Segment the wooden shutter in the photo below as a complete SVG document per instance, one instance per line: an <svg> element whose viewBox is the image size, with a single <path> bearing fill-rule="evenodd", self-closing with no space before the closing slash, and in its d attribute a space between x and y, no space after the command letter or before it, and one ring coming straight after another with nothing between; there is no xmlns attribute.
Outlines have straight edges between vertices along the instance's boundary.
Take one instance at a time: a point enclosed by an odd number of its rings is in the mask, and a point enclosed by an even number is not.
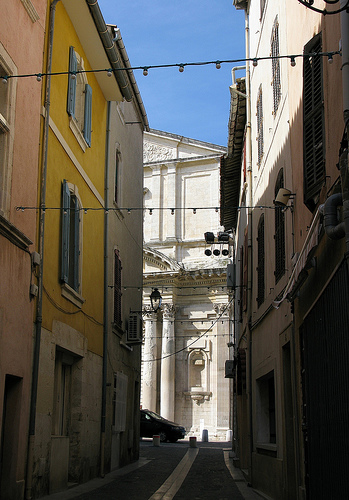
<svg viewBox="0 0 349 500"><path fill-rule="evenodd" d="M274 273L275 277L275 282L276 284L285 273L285 214L282 208L276 205L275 210L275 233L274 237L275 241L275 269ZM274 193L276 198L279 189L284 187L284 182L283 169L281 168L278 174L277 180L275 185L275 189Z"/></svg>
<svg viewBox="0 0 349 500"><path fill-rule="evenodd" d="M264 147L263 126L263 110L262 91L262 87L261 85L258 92L257 103L257 146L258 144L257 156L258 166L262 165L261 164L262 159L264 151Z"/></svg>
<svg viewBox="0 0 349 500"><path fill-rule="evenodd" d="M86 84L85 87L85 97L84 120L84 128L83 132L84 138L86 142L90 147L91 145L91 131L92 119L92 89L90 85Z"/></svg>
<svg viewBox="0 0 349 500"><path fill-rule="evenodd" d="M259 307L264 301L265 295L265 254L264 231L265 227L264 222L264 214L262 214L259 221L258 230L257 246L258 250L258 257L257 280L257 303Z"/></svg>
<svg viewBox="0 0 349 500"><path fill-rule="evenodd" d="M325 178L325 143L324 112L323 93L322 56L313 55L308 57L304 57L303 68L303 142L304 184L304 202L308 208L312 211L314 210L318 200L318 196ZM321 32L309 42L305 48L304 53L316 54L322 50Z"/></svg>
<svg viewBox="0 0 349 500"><path fill-rule="evenodd" d="M74 230L73 234L74 240L72 243L73 245L72 251L73 253L73 283L71 284L74 290L78 291L80 286L79 279L79 271L80 249L80 230L79 232L80 226L80 217L79 204L77 199L74 195L73 199L74 201L74 207L71 220L73 224Z"/></svg>
<svg viewBox="0 0 349 500"><path fill-rule="evenodd" d="M122 322L121 317L121 299L122 295L121 290L121 272L122 268L120 258L117 250L115 250L114 267L114 324L121 327Z"/></svg>
<svg viewBox="0 0 349 500"><path fill-rule="evenodd" d="M243 253L243 301L242 299L243 305L243 311L247 311L248 285L248 227L245 228L245 229Z"/></svg>
<svg viewBox="0 0 349 500"><path fill-rule="evenodd" d="M75 110L76 88L76 75L73 77L77 70L77 60L74 48L71 45L69 53L69 66L68 83L67 106L67 113L71 116L75 117Z"/></svg>
<svg viewBox="0 0 349 500"><path fill-rule="evenodd" d="M69 269L69 253L70 221L70 193L67 181L63 179L62 190L62 240L61 263L61 281L68 283Z"/></svg>

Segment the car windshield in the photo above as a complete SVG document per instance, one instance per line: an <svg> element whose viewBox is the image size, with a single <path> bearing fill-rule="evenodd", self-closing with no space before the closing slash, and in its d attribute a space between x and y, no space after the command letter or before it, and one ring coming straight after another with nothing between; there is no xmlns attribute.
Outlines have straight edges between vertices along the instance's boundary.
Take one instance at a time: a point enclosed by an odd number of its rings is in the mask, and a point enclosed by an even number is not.
<svg viewBox="0 0 349 500"><path fill-rule="evenodd" d="M165 421L167 419L165 419L159 415L154 412L148 410L146 413L152 417L156 419Z"/></svg>

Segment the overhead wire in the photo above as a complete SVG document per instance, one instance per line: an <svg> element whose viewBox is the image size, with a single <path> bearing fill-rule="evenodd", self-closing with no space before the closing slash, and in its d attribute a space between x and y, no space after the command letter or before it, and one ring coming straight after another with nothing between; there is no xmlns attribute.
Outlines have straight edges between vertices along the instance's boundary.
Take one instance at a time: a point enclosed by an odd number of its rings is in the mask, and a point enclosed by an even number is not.
<svg viewBox="0 0 349 500"><path fill-rule="evenodd" d="M234 297L232 297L229 302L225 305L219 315L213 322L213 323L209 328L190 343L184 347L175 351L175 352L157 358L146 360L143 359L140 361L144 363L149 362L153 362L160 361L167 358L177 355L177 354L186 350L207 334L218 322L228 308L232 303L234 299Z"/></svg>
<svg viewBox="0 0 349 500"><path fill-rule="evenodd" d="M325 56L329 58L341 54L341 50L335 50L337 51L317 52L304 54L280 55L274 56L274 55L249 58L233 59L195 62L175 63L164 64L144 65L131 67L109 68L85 70L48 72L37 72L13 75L9 74L0 75L0 77L5 85L11 78L26 78L35 77L40 83L43 76L59 76L70 75L74 77L78 74L83 73L99 73L104 72L109 76L118 71L125 71L127 72L139 70L143 70L144 77L148 75L150 69L170 68L175 67L179 68L179 72L183 72L185 67L195 67L200 66L215 65L217 69L220 69L222 64L237 64L251 62L255 65L260 61L278 59L288 59L292 62L296 58L306 58L318 56ZM347 8L349 4L349 0L347 3L342 9L332 13L337 13ZM306 1L298 0L304 5L315 10L312 6L306 5ZM331 12L325 12L328 14Z"/></svg>

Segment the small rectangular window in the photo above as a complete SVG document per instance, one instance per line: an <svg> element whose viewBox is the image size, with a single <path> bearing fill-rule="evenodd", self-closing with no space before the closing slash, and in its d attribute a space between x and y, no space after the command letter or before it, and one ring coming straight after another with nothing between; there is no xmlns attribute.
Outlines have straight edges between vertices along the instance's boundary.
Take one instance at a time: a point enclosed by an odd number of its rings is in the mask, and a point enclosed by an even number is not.
<svg viewBox="0 0 349 500"><path fill-rule="evenodd" d="M266 375L258 379L256 385L257 391L256 395L257 413L258 416L257 421L257 444L276 444L276 409L275 386L275 382L274 371L271 371Z"/></svg>
<svg viewBox="0 0 349 500"><path fill-rule="evenodd" d="M120 372L116 372L114 375L113 400L113 430L116 432L124 432L126 429L126 422L127 400L128 378L124 373Z"/></svg>

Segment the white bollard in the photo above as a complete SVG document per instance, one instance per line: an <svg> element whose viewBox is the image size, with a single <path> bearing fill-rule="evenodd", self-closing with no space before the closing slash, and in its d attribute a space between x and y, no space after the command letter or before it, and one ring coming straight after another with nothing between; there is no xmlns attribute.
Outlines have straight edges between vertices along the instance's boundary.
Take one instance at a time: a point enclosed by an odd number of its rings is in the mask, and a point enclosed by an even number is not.
<svg viewBox="0 0 349 500"><path fill-rule="evenodd" d="M231 442L232 440L232 430L227 430L226 433L226 442Z"/></svg>
<svg viewBox="0 0 349 500"><path fill-rule="evenodd" d="M203 429L202 434L202 442L208 442L209 438L208 440L208 431L207 429Z"/></svg>
<svg viewBox="0 0 349 500"><path fill-rule="evenodd" d="M190 436L189 439L189 444L190 448L197 448L197 440L196 436Z"/></svg>
<svg viewBox="0 0 349 500"><path fill-rule="evenodd" d="M160 436L158 435L153 435L153 446L155 446L159 447L160 445Z"/></svg>

